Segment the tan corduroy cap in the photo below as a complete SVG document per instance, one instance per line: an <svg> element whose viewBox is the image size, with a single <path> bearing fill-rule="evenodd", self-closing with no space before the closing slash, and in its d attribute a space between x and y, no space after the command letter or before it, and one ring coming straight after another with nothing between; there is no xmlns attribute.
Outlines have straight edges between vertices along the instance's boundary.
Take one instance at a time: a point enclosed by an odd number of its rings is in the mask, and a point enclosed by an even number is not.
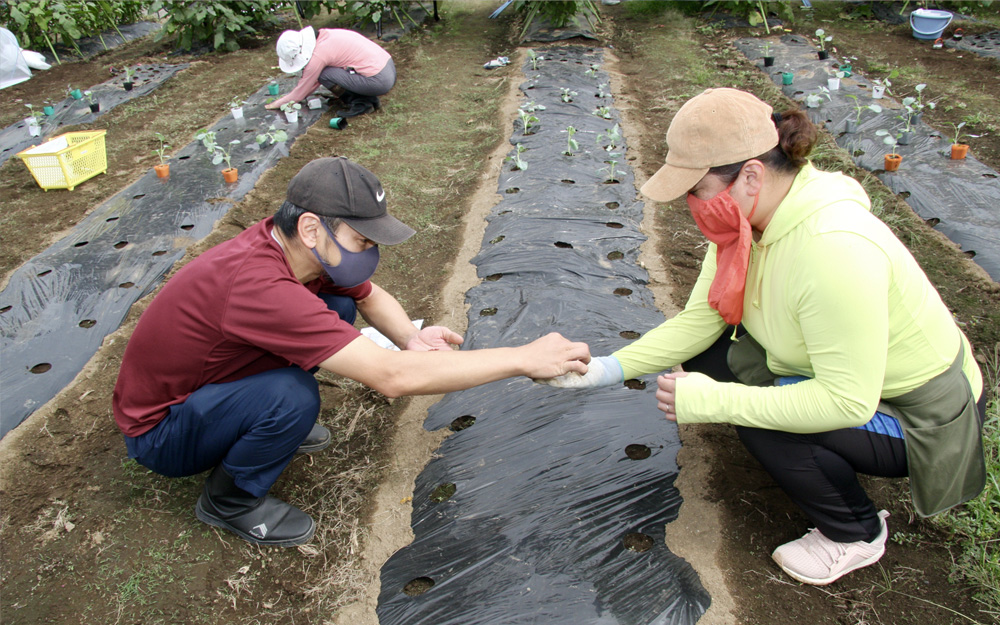
<svg viewBox="0 0 1000 625"><path fill-rule="evenodd" d="M685 103L672 120L666 135L668 152L665 163L641 188L642 193L653 200L666 202L685 194L713 167L737 163L762 155L779 144L779 135L772 119L772 107L747 92L729 88L708 89Z"/></svg>

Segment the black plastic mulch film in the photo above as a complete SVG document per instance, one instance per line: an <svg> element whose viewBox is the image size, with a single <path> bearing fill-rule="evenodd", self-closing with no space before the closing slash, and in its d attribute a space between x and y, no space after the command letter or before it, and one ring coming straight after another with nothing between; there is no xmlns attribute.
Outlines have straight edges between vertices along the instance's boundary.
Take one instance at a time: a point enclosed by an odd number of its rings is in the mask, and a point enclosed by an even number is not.
<svg viewBox="0 0 1000 625"><path fill-rule="evenodd" d="M315 110L302 106L297 124L287 124L283 114L262 108L269 94L266 85L248 98L241 121L228 114L209 129L216 132L218 145L227 145L236 138L242 143L233 147L231 164L239 170L239 181L228 185L202 144L195 140L170 157L170 178L160 179L151 171L94 209L71 233L17 269L0 295L0 331L3 366L0 376L0 437L6 434L70 383L96 351L107 334L117 330L134 302L151 292L190 245L209 235L217 219L252 189L259 177L287 152L291 143L325 112L326 104ZM257 145L255 136L273 125L287 130L287 143ZM97 93L108 93L120 98L146 87L146 82L125 93L120 77L92 88ZM73 115L80 105L90 114L85 103L63 102L56 116ZM282 94L294 88L295 78L283 77L278 80ZM165 68L150 68L150 80L170 72ZM70 193L62 189L47 193Z"/></svg>
<svg viewBox="0 0 1000 625"><path fill-rule="evenodd" d="M891 150L875 132L883 128L898 134L903 121L896 117L904 114L900 102L889 96L876 100L871 97L871 81L856 73L843 79L839 88L820 98L819 107L805 108L814 122L823 123L858 166L871 170L893 193L904 194L905 200L918 215L954 242L996 281L1000 279L1000 175L976 159L974 142L968 158L960 160L950 160L951 133L938 131L921 121L915 124L915 138L907 145L898 145L896 151L904 157L897 172L884 172L883 156ZM782 72L793 73L793 84L781 86L785 94L802 103L809 94L818 94L845 60L836 58L820 61L812 44L798 35L784 35L770 48L775 60L773 67L762 67L778 85L782 84ZM845 122L856 118L855 103L848 95L856 95L861 105L880 104L882 113L864 112L855 133L845 133ZM761 59L763 41L746 37L734 43L751 60ZM924 99L934 100L934 84L928 84Z"/></svg>
<svg viewBox="0 0 1000 625"><path fill-rule="evenodd" d="M42 143L50 138L63 132L63 127L89 123L121 104L149 94L178 72L187 68L189 64L176 65L160 64L147 64L135 66L135 74L132 79L134 86L130 92L123 88L124 74L90 88L80 86L81 91L89 89L100 106L100 111L92 113L87 99L77 100L67 97L61 101L52 103L54 114L43 119L41 126L41 135L36 137L29 136L26 122L22 120L0 131L0 165L23 150ZM33 106L36 111L42 111L42 103L34 101ZM25 117L29 116L25 107Z"/></svg>
<svg viewBox="0 0 1000 625"><path fill-rule="evenodd" d="M556 389L523 379L507 380L448 395L430 409L425 428L454 430L416 481L412 520L415 541L392 556L383 567L377 612L381 625L562 623L601 625L695 623L711 602L690 565L667 550L664 525L676 518L681 501L676 489L678 432L656 408L654 375L624 387L583 391ZM515 121L511 144L522 144L523 172L505 162L497 187L502 199L491 211L480 254L473 259L482 282L467 293L470 321L464 349L519 345L553 331L589 343L594 355L606 355L664 320L646 286L648 275L638 264L642 210L621 137L612 152L605 150L618 120L600 50L576 46L538 48L537 70L525 65L524 105L541 104L532 134L525 135L520 121ZM567 157L567 126L575 127L579 150ZM610 161L615 159L615 183L610 183ZM592 114L604 106L609 119Z"/></svg>

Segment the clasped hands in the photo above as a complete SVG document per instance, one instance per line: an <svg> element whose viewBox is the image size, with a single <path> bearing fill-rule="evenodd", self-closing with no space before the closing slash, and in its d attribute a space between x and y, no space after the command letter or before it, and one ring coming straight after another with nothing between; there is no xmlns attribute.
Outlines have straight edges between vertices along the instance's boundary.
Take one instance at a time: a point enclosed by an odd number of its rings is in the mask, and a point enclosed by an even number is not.
<svg viewBox="0 0 1000 625"><path fill-rule="evenodd" d="M536 382L562 388L595 388L624 383L624 374L621 365L615 357L611 356L595 357L590 361L586 372L570 372L550 379L535 379ZM677 372L658 375L656 396L657 402L657 408L665 413L666 418L671 421L676 421L676 384L677 379L687 376L688 372Z"/></svg>

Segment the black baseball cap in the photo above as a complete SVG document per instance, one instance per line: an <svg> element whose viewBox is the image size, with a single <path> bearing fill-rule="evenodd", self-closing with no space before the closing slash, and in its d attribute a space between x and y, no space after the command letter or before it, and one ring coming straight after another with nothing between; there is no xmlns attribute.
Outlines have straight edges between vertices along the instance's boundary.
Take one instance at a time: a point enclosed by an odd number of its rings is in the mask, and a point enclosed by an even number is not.
<svg viewBox="0 0 1000 625"><path fill-rule="evenodd" d="M304 166L290 181L286 196L287 201L303 209L322 216L340 218L359 233L377 244L390 245L401 243L413 235L416 231L387 213L385 194L381 184L374 174L364 167L342 156L316 159Z"/></svg>

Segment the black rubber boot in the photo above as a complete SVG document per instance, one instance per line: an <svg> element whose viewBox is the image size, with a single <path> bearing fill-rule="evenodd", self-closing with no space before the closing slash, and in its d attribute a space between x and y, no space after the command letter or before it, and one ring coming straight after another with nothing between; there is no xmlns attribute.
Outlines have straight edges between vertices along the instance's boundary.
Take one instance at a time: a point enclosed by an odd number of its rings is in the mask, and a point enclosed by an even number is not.
<svg viewBox="0 0 1000 625"><path fill-rule="evenodd" d="M366 96L356 95L350 102L348 109L338 110L334 116L345 118L353 117L371 112L375 109L374 103Z"/></svg>
<svg viewBox="0 0 1000 625"><path fill-rule="evenodd" d="M208 524L226 529L252 543L275 546L296 546L308 542L314 534L315 524L309 515L295 507L270 496L256 497L239 488L220 465L214 469L206 480L203 493L198 499L195 511L198 519Z"/></svg>
<svg viewBox="0 0 1000 625"><path fill-rule="evenodd" d="M317 423L312 428L309 434L296 451L297 454L302 454L318 452L326 448L331 442L331 434L329 430L323 426Z"/></svg>

